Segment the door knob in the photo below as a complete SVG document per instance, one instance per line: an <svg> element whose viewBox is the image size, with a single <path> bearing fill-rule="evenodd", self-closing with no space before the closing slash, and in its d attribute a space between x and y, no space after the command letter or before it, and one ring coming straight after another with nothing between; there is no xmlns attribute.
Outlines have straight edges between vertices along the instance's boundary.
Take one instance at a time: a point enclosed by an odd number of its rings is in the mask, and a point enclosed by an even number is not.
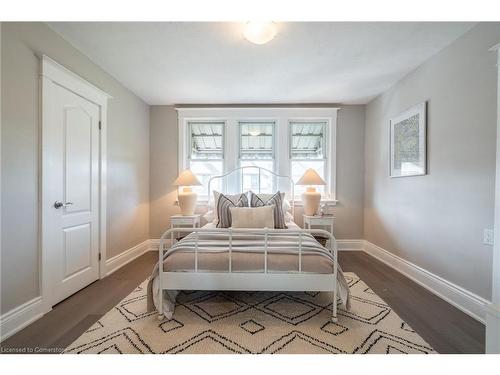
<svg viewBox="0 0 500 375"><path fill-rule="evenodd" d="M57 209L61 208L62 207L66 207L73 204L72 202L68 202L64 203L57 201L54 203L54 207Z"/></svg>

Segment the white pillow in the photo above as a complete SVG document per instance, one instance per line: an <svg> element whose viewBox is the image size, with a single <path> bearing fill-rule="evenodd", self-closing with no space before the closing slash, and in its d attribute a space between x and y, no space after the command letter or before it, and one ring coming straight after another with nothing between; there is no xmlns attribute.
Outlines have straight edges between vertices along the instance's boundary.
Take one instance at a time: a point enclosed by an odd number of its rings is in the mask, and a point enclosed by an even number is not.
<svg viewBox="0 0 500 375"><path fill-rule="evenodd" d="M285 212L284 217L285 223L288 223L293 222L294 219L292 214L289 212Z"/></svg>
<svg viewBox="0 0 500 375"><path fill-rule="evenodd" d="M282 202L283 200L283 211L286 213L288 213L288 211L291 211L291 205L289 201L283 197Z"/></svg>
<svg viewBox="0 0 500 375"><path fill-rule="evenodd" d="M254 207L230 207L231 217L231 226L234 228L267 228L274 229L274 205L268 205L270 206Z"/></svg>

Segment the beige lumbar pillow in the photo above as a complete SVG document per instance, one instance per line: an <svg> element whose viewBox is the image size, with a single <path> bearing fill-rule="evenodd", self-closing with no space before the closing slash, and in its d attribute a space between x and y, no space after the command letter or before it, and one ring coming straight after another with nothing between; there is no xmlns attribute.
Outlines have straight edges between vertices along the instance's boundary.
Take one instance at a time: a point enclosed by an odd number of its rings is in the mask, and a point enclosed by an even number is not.
<svg viewBox="0 0 500 375"><path fill-rule="evenodd" d="M232 220L232 228L274 228L274 205L269 206L257 207L230 207L230 209Z"/></svg>

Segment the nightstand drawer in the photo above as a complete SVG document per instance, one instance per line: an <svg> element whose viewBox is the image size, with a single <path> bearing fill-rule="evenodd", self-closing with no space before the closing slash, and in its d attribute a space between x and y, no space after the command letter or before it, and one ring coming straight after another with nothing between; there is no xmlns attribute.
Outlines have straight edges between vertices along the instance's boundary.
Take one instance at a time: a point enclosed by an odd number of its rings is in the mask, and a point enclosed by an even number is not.
<svg viewBox="0 0 500 375"><path fill-rule="evenodd" d="M196 221L195 221L191 218L171 218L171 220L172 224L177 225L193 225L194 222L198 222Z"/></svg>
<svg viewBox="0 0 500 375"><path fill-rule="evenodd" d="M332 219L316 218L315 218L311 220L308 220L306 221L312 225L331 225L332 221Z"/></svg>

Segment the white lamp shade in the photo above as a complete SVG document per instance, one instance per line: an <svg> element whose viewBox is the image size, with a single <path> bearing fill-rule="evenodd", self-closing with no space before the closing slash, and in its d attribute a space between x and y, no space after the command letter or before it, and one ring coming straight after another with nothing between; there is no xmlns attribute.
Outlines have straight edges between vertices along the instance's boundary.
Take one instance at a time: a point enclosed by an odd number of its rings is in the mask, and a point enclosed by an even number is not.
<svg viewBox="0 0 500 375"><path fill-rule="evenodd" d="M326 185L326 183L313 168L309 168L299 180L296 184L297 185Z"/></svg>
<svg viewBox="0 0 500 375"><path fill-rule="evenodd" d="M178 186L197 186L202 185L200 182L190 169L187 169L183 171L173 183L173 185Z"/></svg>

